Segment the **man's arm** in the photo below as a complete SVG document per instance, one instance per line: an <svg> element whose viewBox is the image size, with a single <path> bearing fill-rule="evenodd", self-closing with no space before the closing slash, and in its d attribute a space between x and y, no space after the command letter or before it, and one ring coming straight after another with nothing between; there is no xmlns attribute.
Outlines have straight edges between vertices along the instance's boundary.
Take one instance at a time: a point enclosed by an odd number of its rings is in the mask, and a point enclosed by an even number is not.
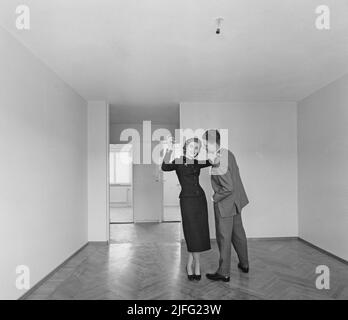
<svg viewBox="0 0 348 320"><path fill-rule="evenodd" d="M227 172L225 174L217 176L221 186L218 191L214 193L213 197L213 201L216 202L218 202L224 199L230 195L233 194L234 189L232 177L230 170L227 170Z"/></svg>

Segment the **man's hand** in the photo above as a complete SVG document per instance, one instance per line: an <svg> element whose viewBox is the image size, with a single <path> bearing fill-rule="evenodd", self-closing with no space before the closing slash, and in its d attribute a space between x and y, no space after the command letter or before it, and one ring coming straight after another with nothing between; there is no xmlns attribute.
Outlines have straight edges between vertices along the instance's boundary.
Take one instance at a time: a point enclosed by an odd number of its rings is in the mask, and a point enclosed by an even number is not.
<svg viewBox="0 0 348 320"><path fill-rule="evenodd" d="M216 155L211 153L208 153L207 156L209 162L214 165L216 160Z"/></svg>
<svg viewBox="0 0 348 320"><path fill-rule="evenodd" d="M167 147L167 151L172 152L174 150L173 139L171 136L168 136L166 141Z"/></svg>

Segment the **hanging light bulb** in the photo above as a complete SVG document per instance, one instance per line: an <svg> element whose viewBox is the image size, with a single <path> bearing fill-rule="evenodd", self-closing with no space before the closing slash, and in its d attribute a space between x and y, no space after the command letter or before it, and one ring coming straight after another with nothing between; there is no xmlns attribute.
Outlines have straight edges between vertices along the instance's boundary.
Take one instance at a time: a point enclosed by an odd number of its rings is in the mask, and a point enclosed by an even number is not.
<svg viewBox="0 0 348 320"><path fill-rule="evenodd" d="M220 34L221 32L221 26L223 20L225 20L221 17L218 17L215 19L216 23L216 34Z"/></svg>

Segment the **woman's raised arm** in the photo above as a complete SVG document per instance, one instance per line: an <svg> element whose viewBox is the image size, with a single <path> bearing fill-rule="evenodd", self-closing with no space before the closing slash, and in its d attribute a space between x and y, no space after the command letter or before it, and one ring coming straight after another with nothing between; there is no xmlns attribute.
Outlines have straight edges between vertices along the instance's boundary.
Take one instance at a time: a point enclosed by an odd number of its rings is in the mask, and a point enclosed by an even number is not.
<svg viewBox="0 0 348 320"><path fill-rule="evenodd" d="M203 161L205 160L198 160L198 164L200 168L204 168L207 167L212 166L211 162L208 160Z"/></svg>
<svg viewBox="0 0 348 320"><path fill-rule="evenodd" d="M171 150L167 150L163 159L162 165L161 168L164 171L172 171L176 170L177 166L177 164L175 164L175 160L171 162L170 161L172 152Z"/></svg>

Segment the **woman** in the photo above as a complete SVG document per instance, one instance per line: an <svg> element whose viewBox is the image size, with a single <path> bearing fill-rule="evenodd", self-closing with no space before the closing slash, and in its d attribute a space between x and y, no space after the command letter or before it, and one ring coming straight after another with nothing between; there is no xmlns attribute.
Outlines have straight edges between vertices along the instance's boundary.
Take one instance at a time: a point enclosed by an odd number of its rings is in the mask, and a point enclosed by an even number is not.
<svg viewBox="0 0 348 320"><path fill-rule="evenodd" d="M183 152L183 156L170 162L171 154L173 150L173 143L171 137L168 140L168 149L163 160L162 167L162 171L173 171L175 170L182 189L179 198L182 217L183 230L188 252L187 273L189 280L201 280L200 265L200 252L211 249L210 242L207 206L207 202L204 191L199 184L200 169L211 165L208 161L198 161L196 158L200 151L201 145L201 141L197 138L192 138L187 140L184 145ZM194 263L194 274L192 269Z"/></svg>

